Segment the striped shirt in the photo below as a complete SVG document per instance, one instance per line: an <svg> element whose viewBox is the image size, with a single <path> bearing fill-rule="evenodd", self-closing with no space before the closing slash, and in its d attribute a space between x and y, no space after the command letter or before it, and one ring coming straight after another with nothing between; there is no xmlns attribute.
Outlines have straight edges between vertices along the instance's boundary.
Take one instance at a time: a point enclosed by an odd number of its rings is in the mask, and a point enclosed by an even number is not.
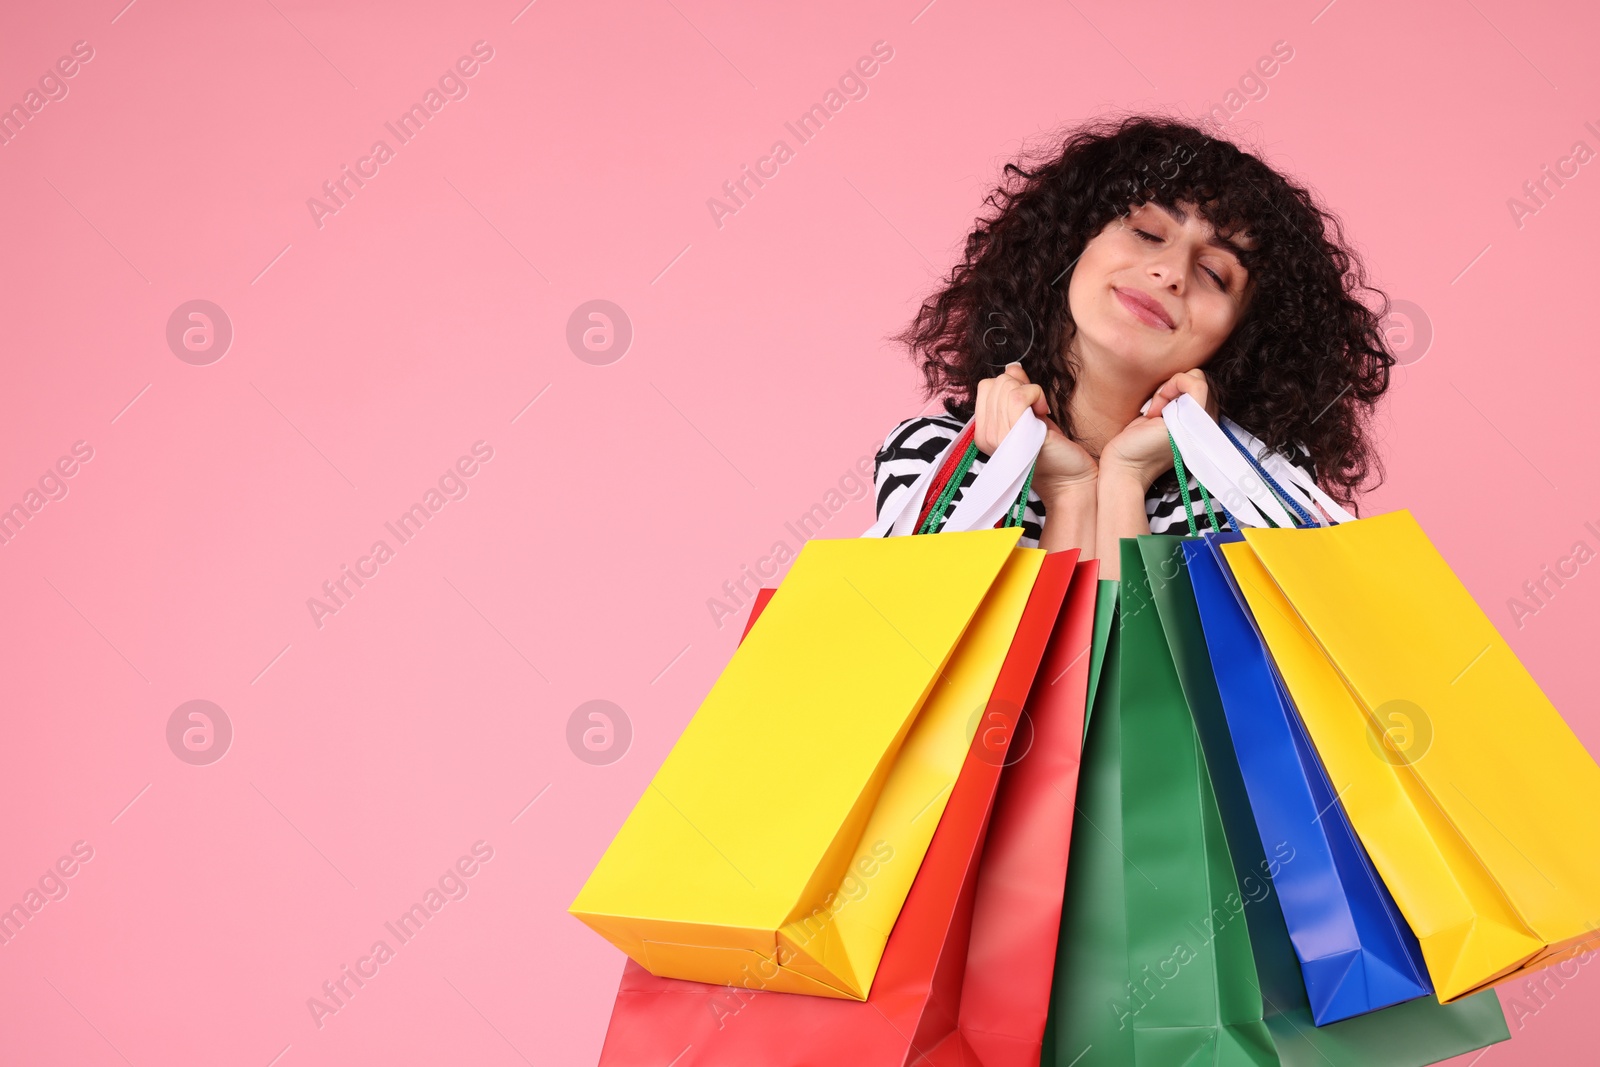
<svg viewBox="0 0 1600 1067"><path fill-rule="evenodd" d="M901 422L891 430L875 458L875 486L876 512L880 515L888 498L897 488L914 483L964 427L966 421L947 414L914 417ZM1168 471L1153 483L1146 495L1146 511L1152 533L1187 533L1187 520L1178 492L1175 472ZM1043 502L1031 487L1023 517L1023 535L1018 543L1024 547L1038 547L1046 515ZM964 476L940 525L941 529L965 489L974 482L988 456L980 451ZM1196 479L1189 473L1188 480L1190 497L1201 529L1209 528ZM1309 453L1299 444L1286 459L1314 476ZM1219 510L1218 519L1231 528Z"/></svg>

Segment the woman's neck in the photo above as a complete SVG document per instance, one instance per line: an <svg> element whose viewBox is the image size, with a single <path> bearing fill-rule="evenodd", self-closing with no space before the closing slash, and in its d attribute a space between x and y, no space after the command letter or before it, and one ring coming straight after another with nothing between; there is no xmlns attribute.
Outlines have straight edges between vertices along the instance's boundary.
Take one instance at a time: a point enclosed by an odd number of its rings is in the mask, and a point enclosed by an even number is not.
<svg viewBox="0 0 1600 1067"><path fill-rule="evenodd" d="M1072 436L1092 455L1098 458L1106 444L1132 422L1153 390L1125 380L1110 380L1105 376L1095 374L1080 362L1068 406Z"/></svg>

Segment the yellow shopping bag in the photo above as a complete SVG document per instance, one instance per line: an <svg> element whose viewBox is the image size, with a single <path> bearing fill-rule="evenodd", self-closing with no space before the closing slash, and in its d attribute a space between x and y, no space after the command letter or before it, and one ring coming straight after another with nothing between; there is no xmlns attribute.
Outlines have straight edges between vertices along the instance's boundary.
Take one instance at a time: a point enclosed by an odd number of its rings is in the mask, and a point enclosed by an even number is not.
<svg viewBox="0 0 1600 1067"><path fill-rule="evenodd" d="M1441 1002L1577 955L1600 938L1600 769L1408 513L1399 511L1321 529L1246 529L1245 542L1222 547L1352 824L1419 941Z"/></svg>
<svg viewBox="0 0 1600 1067"><path fill-rule="evenodd" d="M866 998L887 940L970 747L974 725L992 690L1046 553L1018 547L1020 526L916 537L808 541L569 909L657 976L861 1000Z"/></svg>

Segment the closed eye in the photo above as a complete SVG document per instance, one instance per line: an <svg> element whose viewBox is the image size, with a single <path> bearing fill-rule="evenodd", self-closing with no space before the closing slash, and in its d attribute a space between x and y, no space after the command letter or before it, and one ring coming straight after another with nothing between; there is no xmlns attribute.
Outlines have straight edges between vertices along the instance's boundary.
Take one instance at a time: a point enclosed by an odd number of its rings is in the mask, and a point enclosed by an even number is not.
<svg viewBox="0 0 1600 1067"><path fill-rule="evenodd" d="M1202 269L1211 277L1218 288L1226 291L1226 286L1222 279L1213 271L1210 268L1202 266ZM1161 239L1147 232L1140 229L1134 229L1134 232L1143 240L1154 243L1160 243Z"/></svg>

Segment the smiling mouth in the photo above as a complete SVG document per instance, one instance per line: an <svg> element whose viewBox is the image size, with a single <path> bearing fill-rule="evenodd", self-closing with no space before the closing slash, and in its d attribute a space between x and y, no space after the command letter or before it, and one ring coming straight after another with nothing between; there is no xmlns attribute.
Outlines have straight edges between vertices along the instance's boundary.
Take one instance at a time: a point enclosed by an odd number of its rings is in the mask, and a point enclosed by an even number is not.
<svg viewBox="0 0 1600 1067"><path fill-rule="evenodd" d="M1176 327L1168 320L1165 311L1153 307L1120 288L1114 288L1114 292L1121 303L1137 318L1148 325L1170 331Z"/></svg>

